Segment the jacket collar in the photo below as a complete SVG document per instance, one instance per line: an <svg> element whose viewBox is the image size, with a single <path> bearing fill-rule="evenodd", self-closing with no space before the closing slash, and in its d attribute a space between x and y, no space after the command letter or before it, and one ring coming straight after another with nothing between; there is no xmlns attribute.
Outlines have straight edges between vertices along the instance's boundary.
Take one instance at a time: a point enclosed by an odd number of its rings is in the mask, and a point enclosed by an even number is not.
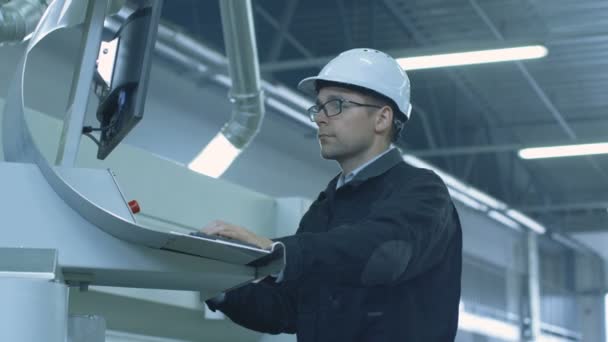
<svg viewBox="0 0 608 342"><path fill-rule="evenodd" d="M376 177L384 173L396 165L404 161L398 149L394 147L393 149L367 166L356 175L351 182L356 182L360 183L370 178Z"/></svg>
<svg viewBox="0 0 608 342"><path fill-rule="evenodd" d="M401 154L397 148L393 148L393 149L367 166L356 175L347 185L357 185L365 181L370 178L376 177L386 172L390 169L403 161ZM336 189L336 185L341 174L338 174L330 181L326 189L323 191L322 196L332 196Z"/></svg>

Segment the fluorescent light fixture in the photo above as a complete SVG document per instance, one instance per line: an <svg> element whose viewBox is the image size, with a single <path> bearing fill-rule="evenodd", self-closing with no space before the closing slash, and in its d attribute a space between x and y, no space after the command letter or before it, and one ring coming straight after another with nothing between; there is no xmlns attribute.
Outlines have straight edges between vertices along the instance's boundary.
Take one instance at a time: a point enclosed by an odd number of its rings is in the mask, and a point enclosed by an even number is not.
<svg viewBox="0 0 608 342"><path fill-rule="evenodd" d="M418 158L408 154L402 154L402 157L404 161L413 166L421 168L435 168L430 164L429 164Z"/></svg>
<svg viewBox="0 0 608 342"><path fill-rule="evenodd" d="M593 144L588 144L568 145L544 147L528 148L523 149L518 152L520 158L525 159L554 158L557 157L563 157L578 156L600 154L608 154L608 143L595 143Z"/></svg>
<svg viewBox="0 0 608 342"><path fill-rule="evenodd" d="M233 162L242 150L236 148L220 131L213 139L188 165L188 168L196 172L215 178L219 178Z"/></svg>
<svg viewBox="0 0 608 342"><path fill-rule="evenodd" d="M507 226L516 230L520 230L521 226L515 221L510 218L499 212L494 210L490 210L488 213L488 216L502 223Z"/></svg>
<svg viewBox="0 0 608 342"><path fill-rule="evenodd" d="M470 196L490 206L491 207L496 209L503 210L507 209L507 205L504 203L472 187L468 187L468 191L466 193Z"/></svg>
<svg viewBox="0 0 608 342"><path fill-rule="evenodd" d="M546 232L546 228L538 222L516 210L511 209L507 211L507 215L509 216L518 222L529 228L539 234L543 234Z"/></svg>
<svg viewBox="0 0 608 342"><path fill-rule="evenodd" d="M400 58L397 60L401 67L408 71L412 70L466 65L488 63L532 59L545 57L549 51L543 46L537 44L532 46L527 46L507 48L454 53L441 54L424 56Z"/></svg>
<svg viewBox="0 0 608 342"><path fill-rule="evenodd" d="M460 192L451 188L448 188L451 197L467 206L480 211L484 211L487 210L487 206L484 205L467 196Z"/></svg>
<svg viewBox="0 0 608 342"><path fill-rule="evenodd" d="M469 193L469 187L465 184L454 177L442 171L435 168L433 170L444 181L446 185L455 189L468 195Z"/></svg>
<svg viewBox="0 0 608 342"><path fill-rule="evenodd" d="M605 316L605 326L606 342L608 342L608 293L607 293L604 298Z"/></svg>

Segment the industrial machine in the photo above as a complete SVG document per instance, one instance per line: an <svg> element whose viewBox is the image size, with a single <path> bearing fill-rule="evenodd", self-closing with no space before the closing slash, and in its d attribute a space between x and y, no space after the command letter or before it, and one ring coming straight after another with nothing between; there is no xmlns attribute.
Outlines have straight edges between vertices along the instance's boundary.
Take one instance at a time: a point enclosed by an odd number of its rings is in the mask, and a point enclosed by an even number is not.
<svg viewBox="0 0 608 342"><path fill-rule="evenodd" d="M142 118L152 53L160 14L161 0L128 1L124 8L130 11L118 25L108 25L107 1L55 0L49 6L28 43L27 49L16 70L15 78L8 95L2 122L2 143L6 162L0 162L0 207L2 211L2 237L0 245L0 319L4 323L0 333L0 341L40 341L57 342L86 340L80 332L97 323L95 319L68 319L69 288L84 289L91 285L199 291L203 300L222 292L277 272L284 267L284 254L280 244L268 251L246 245L148 227L139 223L131 211L112 170L75 168L81 136L99 130L97 158L105 159ZM75 75L56 162L49 162L36 142L24 114L24 77L30 55L49 35L75 28L83 31L80 62ZM97 115L99 127L83 127L90 89L93 84L100 99ZM102 76L97 63L103 41L104 47L100 55L113 51L110 58L111 71ZM243 211L259 203L245 197L235 200ZM100 335L94 341L103 341L103 327L97 326ZM222 184L216 184L216 191L221 191Z"/></svg>

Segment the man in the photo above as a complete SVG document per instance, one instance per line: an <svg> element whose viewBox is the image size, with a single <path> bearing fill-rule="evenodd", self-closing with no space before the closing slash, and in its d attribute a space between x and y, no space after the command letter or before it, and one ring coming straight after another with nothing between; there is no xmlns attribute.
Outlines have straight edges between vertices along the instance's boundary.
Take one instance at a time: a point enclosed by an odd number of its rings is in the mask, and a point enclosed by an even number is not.
<svg viewBox="0 0 608 342"><path fill-rule="evenodd" d="M410 114L409 83L407 76L394 59L384 53L370 49L355 49L344 52L327 64L318 76L304 79L299 85L300 90L316 95L316 104L307 111L318 127L318 138L323 158L338 161L342 170L312 204L302 219L296 234L274 240L285 244L286 266L280 274L229 292L207 302L212 310L220 310L238 324L257 331L269 333L296 333L299 342L320 341L399 341L416 342L453 341L457 328L460 287L462 242L459 218L444 184L438 176L430 170L415 168L405 163L398 150L390 146L398 137ZM273 241L256 235L243 228L217 221L202 230L209 234L216 234L269 248Z"/></svg>

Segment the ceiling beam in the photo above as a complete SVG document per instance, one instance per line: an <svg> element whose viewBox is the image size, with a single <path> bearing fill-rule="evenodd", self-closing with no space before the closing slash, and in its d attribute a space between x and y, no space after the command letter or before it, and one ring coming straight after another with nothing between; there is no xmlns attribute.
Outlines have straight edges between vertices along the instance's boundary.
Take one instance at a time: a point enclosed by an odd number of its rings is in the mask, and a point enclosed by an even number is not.
<svg viewBox="0 0 608 342"><path fill-rule="evenodd" d="M467 101L476 106L481 114L480 124L487 128L487 138L489 143L492 144L493 136L490 132L492 125L496 121L490 113L494 111L490 104L484 101L483 97L476 94L471 84L467 82L462 75L449 68L445 68L445 73L447 77L465 97ZM415 42L421 46L433 46L433 42L422 33L416 26L409 16L391 0L383 0L382 3L389 14L393 16L406 32L412 35ZM503 172L500 166L501 164L500 156L496 154L494 157L496 165L495 171L500 180L504 180Z"/></svg>
<svg viewBox="0 0 608 342"><path fill-rule="evenodd" d="M274 72L287 71L317 67L320 68L329 62L334 56L330 57L322 57L314 58L298 59L286 60L274 62L260 63L260 70L264 72Z"/></svg>
<svg viewBox="0 0 608 342"><path fill-rule="evenodd" d="M549 98L533 76L530 73L524 64L520 61L514 61L515 64L534 92L548 111L549 111L559 125L564 131L570 140L574 141L578 140L578 136L564 118L564 117L554 104ZM469 0L469 3L475 12L490 30L497 40L501 41L505 41L505 39L491 19L483 9L477 2L477 0ZM589 157L585 157L594 169L602 176L605 184L608 184L608 173L598 164L596 160Z"/></svg>
<svg viewBox="0 0 608 342"><path fill-rule="evenodd" d="M562 233L566 233L570 234L581 233L604 232L608 232L608 225L607 221L602 224L595 223L583 223L585 222L577 223L569 223L567 222L562 224L561 223L561 227L555 227L553 230Z"/></svg>
<svg viewBox="0 0 608 342"><path fill-rule="evenodd" d="M286 31L281 30L281 24L269 13L265 9L258 5L254 7L255 12L259 14L262 18L276 30L295 48L303 55L308 58L313 58L314 54L302 44L290 33Z"/></svg>
<svg viewBox="0 0 608 342"><path fill-rule="evenodd" d="M576 45L585 44L593 44L604 43L608 42L608 33L605 31L602 32L598 31L590 31L588 32L577 32L577 34L565 35L561 34L561 35L554 34L550 36L547 41L548 45L559 45L578 44Z"/></svg>
<svg viewBox="0 0 608 342"><path fill-rule="evenodd" d="M549 111L571 140L577 139L576 134L568 124L561 113L555 106L538 83L523 64L521 61L515 61L515 64L531 87L543 104ZM479 5L476 0L468 0L471 6L480 18L490 30L497 40L504 41L504 37L497 28L484 10Z"/></svg>
<svg viewBox="0 0 608 342"><path fill-rule="evenodd" d="M270 61L276 61L279 57L282 49L285 36L291 23L297 7L299 0L288 0L286 7L284 11L281 19L279 28L276 34L267 59Z"/></svg>
<svg viewBox="0 0 608 342"><path fill-rule="evenodd" d="M428 115L424 112L418 112L430 120L432 124L431 123L430 127L435 127L437 132L437 136L439 140L439 144L444 146L449 145L445 130L442 129L441 124L440 115L440 111L437 103L435 94L432 87L428 86L429 80L421 80L424 87L423 97L424 95L427 99L429 104L429 109L432 115ZM443 159L446 167L451 174L455 174L454 160L446 156ZM431 146L431 148L437 148L437 146Z"/></svg>
<svg viewBox="0 0 608 342"><path fill-rule="evenodd" d="M565 203L548 205L534 206L524 206L518 207L518 211L519 210L526 213L538 213L555 212L559 212L577 210L608 210L608 201L596 201L594 202L581 202ZM606 212L606 216L608 216L608 212Z"/></svg>
<svg viewBox="0 0 608 342"><path fill-rule="evenodd" d="M429 115L420 107L414 103L412 103L412 111L416 115L412 117L414 118L420 119L425 135L428 144L432 149L436 149L437 147L436 141L434 136L432 132L431 126L428 119Z"/></svg>
<svg viewBox="0 0 608 342"><path fill-rule="evenodd" d="M347 47L349 48L354 47L354 41L351 32L350 24L349 20L351 17L347 14L345 5L344 0L337 0L337 2L339 17L342 23L343 31Z"/></svg>
<svg viewBox="0 0 608 342"><path fill-rule="evenodd" d="M481 117L486 127L493 128L493 124L496 124L496 119L495 110L492 105L483 100L483 97L476 95L472 89L471 85L464 80L462 74L456 72L446 67L445 72L447 77L465 97L467 101L474 105L482 115ZM417 44L421 46L430 46L432 42L421 33L410 18L391 0L383 0L382 2L385 6L388 13L394 16L399 23L407 32L411 34ZM535 193L542 197L542 193L548 193L539 188L540 184L544 188L546 188L545 182L535 175L525 163L518 163L526 172L529 177L535 181L530 183L529 188L535 190ZM504 180L501 176L500 160L496 154L496 162L498 175L500 180ZM496 44L500 42L495 41L492 43ZM490 139L488 143L493 143Z"/></svg>
<svg viewBox="0 0 608 342"><path fill-rule="evenodd" d="M606 209L608 206L608 202L589 202L587 203L563 203L550 207L551 211L545 212L551 215L550 223L549 224L554 232L567 233L608 232L608 213ZM535 212L533 215L541 214L541 212ZM547 210L541 206L541 210ZM527 214L533 214L529 212Z"/></svg>

